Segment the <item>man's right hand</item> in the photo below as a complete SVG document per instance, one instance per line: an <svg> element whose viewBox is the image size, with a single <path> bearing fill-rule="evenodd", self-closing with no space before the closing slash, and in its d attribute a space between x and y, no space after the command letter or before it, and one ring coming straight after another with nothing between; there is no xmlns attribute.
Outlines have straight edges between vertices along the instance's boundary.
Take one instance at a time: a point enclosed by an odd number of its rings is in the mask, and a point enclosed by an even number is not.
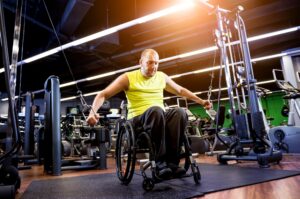
<svg viewBox="0 0 300 199"><path fill-rule="evenodd" d="M100 115L98 114L90 114L86 120L87 123L91 126L95 126L97 124L100 117Z"/></svg>

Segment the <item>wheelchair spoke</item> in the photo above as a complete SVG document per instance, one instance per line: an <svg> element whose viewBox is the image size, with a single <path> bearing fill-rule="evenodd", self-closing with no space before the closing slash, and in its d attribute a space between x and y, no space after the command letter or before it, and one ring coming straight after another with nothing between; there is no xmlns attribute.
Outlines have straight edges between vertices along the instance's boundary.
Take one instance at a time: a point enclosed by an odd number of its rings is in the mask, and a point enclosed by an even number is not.
<svg viewBox="0 0 300 199"><path fill-rule="evenodd" d="M134 136L133 131L133 130L130 123L126 122L122 124L118 133L117 146L116 155L117 173L118 177L122 183L127 184L129 184L132 178L134 170L135 160Z"/></svg>

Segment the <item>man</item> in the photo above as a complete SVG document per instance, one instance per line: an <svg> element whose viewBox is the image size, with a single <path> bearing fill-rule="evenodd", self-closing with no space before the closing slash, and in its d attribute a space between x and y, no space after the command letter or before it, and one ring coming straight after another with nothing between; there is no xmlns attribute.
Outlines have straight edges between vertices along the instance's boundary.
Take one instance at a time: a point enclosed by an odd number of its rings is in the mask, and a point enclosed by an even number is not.
<svg viewBox="0 0 300 199"><path fill-rule="evenodd" d="M122 74L106 88L98 93L93 102L91 111L87 119L87 123L93 126L98 122L99 116L94 114L101 106L105 100L124 90L128 103L128 112L127 119L132 121L134 127L135 126L142 125L145 131L149 133L154 144L155 154L155 159L157 171L157 175L162 178L168 178L172 175L177 176L185 175L185 169L178 166L180 160L178 156L180 151L180 146L187 123L187 116L184 110L180 108L165 110L163 102L163 91L165 90L173 94L192 100L208 109L211 108L211 103L198 97L190 91L174 82L169 76L162 72L157 71L159 63L159 55L154 49L147 49L142 52L140 60L140 69Z"/></svg>

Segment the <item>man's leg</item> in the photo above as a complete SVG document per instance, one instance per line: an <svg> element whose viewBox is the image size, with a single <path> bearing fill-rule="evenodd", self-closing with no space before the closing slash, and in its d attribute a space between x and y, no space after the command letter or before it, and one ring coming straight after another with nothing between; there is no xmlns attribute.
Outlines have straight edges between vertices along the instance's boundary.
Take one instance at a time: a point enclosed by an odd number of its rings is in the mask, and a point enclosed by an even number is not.
<svg viewBox="0 0 300 199"><path fill-rule="evenodd" d="M179 160L180 151L180 147L182 144L186 127L187 125L188 118L186 113L184 109L178 108L174 108L176 109L169 109L166 114L166 143L167 161L168 165L172 170L174 175L180 175L178 176L185 174L185 170L182 168L178 167L180 159Z"/></svg>
<svg viewBox="0 0 300 199"><path fill-rule="evenodd" d="M159 107L152 107L148 109L140 116L133 118L133 122L135 126L139 124L143 125L143 129L148 133L150 134L152 141L154 145L155 153L155 160L159 173L158 172L159 177L166 178L171 174L171 170L167 167L165 159L166 157L165 133L165 114L163 110Z"/></svg>

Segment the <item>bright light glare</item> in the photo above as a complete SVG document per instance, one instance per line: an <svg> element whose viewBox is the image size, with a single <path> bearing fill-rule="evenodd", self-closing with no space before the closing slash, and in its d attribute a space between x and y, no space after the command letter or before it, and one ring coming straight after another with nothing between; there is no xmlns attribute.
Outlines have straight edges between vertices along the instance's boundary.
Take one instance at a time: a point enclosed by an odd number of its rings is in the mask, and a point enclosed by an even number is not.
<svg viewBox="0 0 300 199"><path fill-rule="evenodd" d="M2 101L8 101L8 98L4 98L2 99L0 100ZM19 97L20 96L15 96L15 99L18 99Z"/></svg>
<svg viewBox="0 0 300 199"><path fill-rule="evenodd" d="M59 101L67 101L72 100L78 98L75 96L70 97L63 98Z"/></svg>
<svg viewBox="0 0 300 199"><path fill-rule="evenodd" d="M213 66L215 67L210 66L212 67L207 67L203 69L192 71L187 72L170 76L172 79L189 75L203 73L211 71L220 69L220 66ZM252 59L251 61L254 62L277 58L283 56L290 54L300 53L300 50L296 50L286 53L282 53L266 56ZM90 77L90 80L95 80L93 79L101 78L105 76L109 76L109 73L117 74L118 73L127 71L139 68L139 65L135 65L137 66L134 66L116 71L102 74L100 75ZM65 87L70 85L74 85L77 82L77 83L86 81L89 78L87 78L76 81L75 83L75 81L63 84L60 85L60 88ZM234 65L242 63L240 62L236 62L232 64ZM93 93L97 93L98 92L94 92L90 95L96 95L96 94ZM221 67L224 68L224 65ZM265 82L268 83L272 83L270 82ZM273 80L268 80L271 81ZM202 90L201 93L203 92Z"/></svg>
<svg viewBox="0 0 300 199"><path fill-rule="evenodd" d="M174 6L167 9L162 10L148 15L137 19L138 24L139 23L143 23L159 18L167 15L170 14L186 9L191 7L195 4L193 2L187 1L189 2L184 2Z"/></svg>
<svg viewBox="0 0 300 199"><path fill-rule="evenodd" d="M73 85L77 84L76 83L76 81L71 81L73 82L63 83L65 84L60 84L59 88L60 86L60 88L67 87Z"/></svg>
<svg viewBox="0 0 300 199"><path fill-rule="evenodd" d="M74 41L68 43L58 47L52 49L42 53L26 59L17 63L17 65L19 65L32 62L37 60L51 55L68 48L86 43L93 40L98 39L124 29L132 26L150 21L170 14L190 8L193 6L193 3L185 3L181 3L176 5L153 13L133 20L116 26L93 34ZM3 68L0 72L0 73L5 72Z"/></svg>
<svg viewBox="0 0 300 199"><path fill-rule="evenodd" d="M101 78L109 76L116 74L116 73L117 72L114 71L110 72L98 75L86 78L87 81L91 81L92 80Z"/></svg>
<svg viewBox="0 0 300 199"><path fill-rule="evenodd" d="M267 80L265 81L257 82L256 85L261 85L266 84L273 83L276 81L274 80ZM70 97L62 98L61 101L66 101L74 99L78 98L76 97L78 96L74 96ZM100 92L98 91L95 92L87 93L82 96L93 96L98 94ZM209 92L207 89L206 91L202 91L194 92L195 96L196 95L204 94ZM167 100L174 98L176 98L179 96L169 96L162 99ZM224 87L220 89L221 91L224 91L228 89L227 87ZM212 89L211 92L218 92L219 90L219 89ZM230 98L228 98L223 98L220 100L226 100ZM1 100L4 101L4 99ZM270 93L272 93L271 91ZM7 101L7 98L6 99Z"/></svg>
<svg viewBox="0 0 300 199"><path fill-rule="evenodd" d="M17 63L17 65L28 63L32 62L37 60L48 56L56 53L60 51L61 49L61 47L57 47L55 48L50 50L34 56L26 59L22 61Z"/></svg>

